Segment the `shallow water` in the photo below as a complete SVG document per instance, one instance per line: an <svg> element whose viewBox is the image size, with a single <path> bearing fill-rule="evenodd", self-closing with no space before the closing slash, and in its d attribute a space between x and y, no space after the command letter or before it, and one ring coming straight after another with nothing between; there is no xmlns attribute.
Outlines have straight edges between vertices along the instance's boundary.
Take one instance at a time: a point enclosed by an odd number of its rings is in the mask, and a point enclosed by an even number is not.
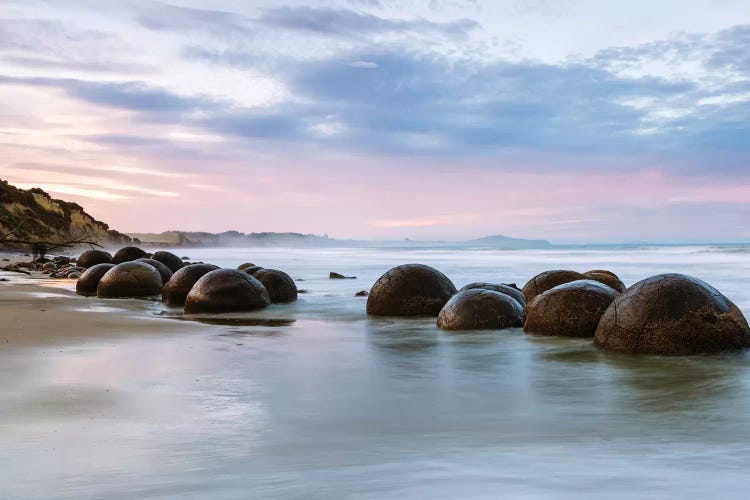
<svg viewBox="0 0 750 500"><path fill-rule="evenodd" d="M617 272L627 284L660 272L685 272L707 280L750 314L750 254L745 247L648 247L640 248L571 248L542 251L350 249L317 250L237 249L179 250L194 259L231 267L246 261L289 272L308 293L292 305L276 305L262 312L209 319L200 333L112 338L0 353L0 374L6 383L0 394L0 482L4 497L213 498L627 498L744 497L750 481L750 361L746 354L674 358L616 355L599 352L586 340L527 337L520 329L477 333L441 332L431 319L371 319L364 314L365 298L353 297L394 264L420 262L442 269L459 287L476 280L524 283L531 275L553 268L606 268ZM158 315L180 327L180 310L142 301L143 314ZM328 280L328 271L358 276L357 280Z"/></svg>

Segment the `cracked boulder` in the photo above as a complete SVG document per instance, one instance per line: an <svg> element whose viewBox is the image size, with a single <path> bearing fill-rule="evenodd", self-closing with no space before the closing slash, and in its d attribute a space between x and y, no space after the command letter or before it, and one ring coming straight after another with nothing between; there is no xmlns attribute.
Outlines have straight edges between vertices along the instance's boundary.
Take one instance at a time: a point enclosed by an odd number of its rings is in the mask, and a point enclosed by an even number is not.
<svg viewBox="0 0 750 500"><path fill-rule="evenodd" d="M111 263L113 258L112 255L104 251L91 249L93 250L88 250L81 253L76 262L79 267L89 268L98 264L102 264Z"/></svg>
<svg viewBox="0 0 750 500"><path fill-rule="evenodd" d="M536 296L545 292L550 289L562 284L578 280L586 279L582 274L574 271L566 270L551 270L539 274L528 281L522 290L528 305Z"/></svg>
<svg viewBox="0 0 750 500"><path fill-rule="evenodd" d="M406 264L392 268L378 279L373 286L368 297L366 309L368 314L383 316L437 316L441 309L456 292L455 286L443 273L431 267L420 264Z"/></svg>
<svg viewBox="0 0 750 500"><path fill-rule="evenodd" d="M197 281L206 274L212 271L219 269L219 267L211 264L192 264L183 267L173 274L162 290L162 300L169 305L183 305L189 292Z"/></svg>
<svg viewBox="0 0 750 500"><path fill-rule="evenodd" d="M437 320L437 326L442 329L453 330L501 329L523 326L525 314L523 305L515 299L508 295L497 291L480 288L473 288L458 292L446 304L439 313Z"/></svg>
<svg viewBox="0 0 750 500"><path fill-rule="evenodd" d="M160 295L162 287L162 278L156 268L144 262L130 261L116 265L107 271L101 279L97 288L97 295L101 298L143 297Z"/></svg>
<svg viewBox="0 0 750 500"><path fill-rule="evenodd" d="M282 271L270 269L259 269L252 275L263 284L268 292L271 303L287 303L297 300L298 291L293 279L286 273Z"/></svg>
<svg viewBox="0 0 750 500"><path fill-rule="evenodd" d="M119 264L125 262L134 261L138 259L147 257L147 253L140 248L133 246L130 246L119 249L115 254L112 259L112 263Z"/></svg>
<svg viewBox="0 0 750 500"><path fill-rule="evenodd" d="M526 300L522 291L518 289L515 285L507 284L501 284L481 282L473 282L462 287L459 292L471 289L482 289L495 291L509 296L517 300L524 308L526 305Z"/></svg>
<svg viewBox="0 0 750 500"><path fill-rule="evenodd" d="M88 296L97 294L97 289L100 281L107 271L116 266L110 263L102 263L91 266L80 275L76 284L76 292L80 295Z"/></svg>
<svg viewBox="0 0 750 500"><path fill-rule="evenodd" d="M231 269L219 269L210 272L201 277L192 288L186 298L184 309L185 313L213 313L250 311L264 308L271 304L268 292L262 283L250 275L242 271Z"/></svg>
<svg viewBox="0 0 750 500"><path fill-rule="evenodd" d="M171 270L166 265L159 261L149 258L141 258L136 260L138 262L142 262L150 265L154 267L159 273L162 279L162 282L166 284L171 278L173 274Z"/></svg>
<svg viewBox="0 0 750 500"><path fill-rule="evenodd" d="M718 291L703 281L690 276L678 274L662 274L642 280L629 288L615 300L602 317L596 332L595 344L603 349L622 352L667 355L679 355L702 354L743 349L750 346L750 330L747 321L737 306Z"/></svg>
<svg viewBox="0 0 750 500"><path fill-rule="evenodd" d="M590 279L598 281L607 285L619 293L623 293L627 288L617 275L607 270L592 270L583 273L583 275L586 279Z"/></svg>
<svg viewBox="0 0 750 500"><path fill-rule="evenodd" d="M569 337L593 337L601 317L618 295L614 289L595 280L577 280L554 287L537 296L528 303L526 319L523 330L530 334Z"/></svg>

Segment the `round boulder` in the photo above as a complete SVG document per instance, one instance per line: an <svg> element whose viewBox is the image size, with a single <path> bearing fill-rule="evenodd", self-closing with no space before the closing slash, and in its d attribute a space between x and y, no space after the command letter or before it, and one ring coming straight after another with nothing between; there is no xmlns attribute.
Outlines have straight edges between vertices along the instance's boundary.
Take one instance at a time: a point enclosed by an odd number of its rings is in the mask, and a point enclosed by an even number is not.
<svg viewBox="0 0 750 500"><path fill-rule="evenodd" d="M77 265L86 268L88 268L98 264L112 263L112 256L110 253L100 250L92 250L94 249L83 252L78 258L77 261Z"/></svg>
<svg viewBox="0 0 750 500"><path fill-rule="evenodd" d="M270 269L262 269L255 272L253 276L262 283L268 292L272 303L287 303L297 300L298 290L292 278L286 273L282 271Z"/></svg>
<svg viewBox="0 0 750 500"><path fill-rule="evenodd" d="M150 265L154 267L159 273L161 277L163 283L167 283L171 278L173 274L171 270L166 265L159 261L155 260L151 258L140 258L135 261L138 262L142 262Z"/></svg>
<svg viewBox="0 0 750 500"><path fill-rule="evenodd" d="M185 265L181 259L176 255L170 252L164 251L156 251L151 258L162 263L168 267L172 273L176 272L180 269Z"/></svg>
<svg viewBox="0 0 750 500"><path fill-rule="evenodd" d="M596 331L595 344L604 349L623 352L668 355L680 355L701 354L743 349L750 346L750 327L740 310L728 299L718 291L703 281L693 277L679 274L662 274L645 279L633 285L617 298L604 314Z"/></svg>
<svg viewBox="0 0 750 500"><path fill-rule="evenodd" d="M97 288L97 295L101 298L142 297L159 295L162 287L162 279L156 268L144 262L130 261L116 265L107 271L101 279Z"/></svg>
<svg viewBox="0 0 750 500"><path fill-rule="evenodd" d="M473 288L460 291L449 300L439 313L437 320L437 326L443 329L452 330L501 329L523 326L525 314L523 306L517 300L506 294L492 290L480 288Z"/></svg>
<svg viewBox="0 0 750 500"><path fill-rule="evenodd" d="M243 263L237 267L238 270L243 271L244 271L249 268L256 267L256 264L252 263Z"/></svg>
<svg viewBox="0 0 750 500"><path fill-rule="evenodd" d="M206 274L198 280L187 295L184 308L185 313L212 313L249 311L264 308L271 304L268 292L261 282L248 274L241 271L230 269L217 269Z"/></svg>
<svg viewBox="0 0 750 500"><path fill-rule="evenodd" d="M164 286L162 290L162 300L169 305L183 305L189 292L197 281L206 274L214 270L220 269L219 267L211 264L192 264L184 267L174 273L170 279Z"/></svg>
<svg viewBox="0 0 750 500"><path fill-rule="evenodd" d="M462 287L459 292L472 289L481 289L490 290L508 295L516 300L524 307L526 306L526 300L521 290L514 286L506 284L500 284L480 282L473 282Z"/></svg>
<svg viewBox="0 0 750 500"><path fill-rule="evenodd" d="M137 247L133 246L129 246L119 249L115 254L112 259L112 263L119 264L125 262L134 261L141 258L147 258L147 253L143 250Z"/></svg>
<svg viewBox="0 0 750 500"><path fill-rule="evenodd" d="M368 297L366 309L368 314L384 316L437 316L441 309L456 292L455 286L443 273L431 267L420 264L406 264L392 268L378 279L373 286Z"/></svg>
<svg viewBox="0 0 750 500"><path fill-rule="evenodd" d="M626 287L616 274L605 270L590 270L582 274L587 279L595 280L609 286L619 293L625 292Z"/></svg>
<svg viewBox="0 0 750 500"><path fill-rule="evenodd" d="M247 267L241 270L244 272L252 276L256 276L254 275L259 271L263 270L264 268L260 266L250 266L252 267Z"/></svg>
<svg viewBox="0 0 750 500"><path fill-rule="evenodd" d="M527 304L531 302L537 295L541 294L550 289L562 284L578 280L586 279L582 274L574 271L566 270L551 270L539 274L527 282L522 291L526 299Z"/></svg>
<svg viewBox="0 0 750 500"><path fill-rule="evenodd" d="M524 329L527 333L541 335L571 337L593 337L601 317L605 311L617 296L617 292L610 287L594 280L578 280L553 287L533 299L527 306L527 313Z"/></svg>

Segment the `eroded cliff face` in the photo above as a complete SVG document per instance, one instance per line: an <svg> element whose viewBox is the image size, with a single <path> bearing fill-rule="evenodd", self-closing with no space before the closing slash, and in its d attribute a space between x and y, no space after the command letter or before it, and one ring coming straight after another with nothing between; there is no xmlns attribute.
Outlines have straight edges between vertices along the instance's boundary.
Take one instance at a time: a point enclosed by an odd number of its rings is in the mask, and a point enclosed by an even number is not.
<svg viewBox="0 0 750 500"><path fill-rule="evenodd" d="M17 240L44 241L58 242L82 239L105 245L116 245L130 243L132 238L109 228L106 223L93 219L80 205L53 198L43 190L36 188L26 190L15 187L0 179L0 237L15 229L12 235L5 238Z"/></svg>

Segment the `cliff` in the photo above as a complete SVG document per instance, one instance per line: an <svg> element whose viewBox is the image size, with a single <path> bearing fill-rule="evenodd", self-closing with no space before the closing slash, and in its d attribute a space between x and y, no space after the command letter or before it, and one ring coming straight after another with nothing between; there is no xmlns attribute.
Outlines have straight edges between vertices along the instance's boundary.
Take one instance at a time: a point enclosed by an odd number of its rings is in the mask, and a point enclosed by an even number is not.
<svg viewBox="0 0 750 500"><path fill-rule="evenodd" d="M130 243L132 238L109 228L106 223L97 220L87 213L80 205L53 198L43 190L36 188L26 190L18 188L0 178L0 237L13 231L11 235L5 237L6 243L18 240L60 242L82 239L96 242L102 245L118 245Z"/></svg>

